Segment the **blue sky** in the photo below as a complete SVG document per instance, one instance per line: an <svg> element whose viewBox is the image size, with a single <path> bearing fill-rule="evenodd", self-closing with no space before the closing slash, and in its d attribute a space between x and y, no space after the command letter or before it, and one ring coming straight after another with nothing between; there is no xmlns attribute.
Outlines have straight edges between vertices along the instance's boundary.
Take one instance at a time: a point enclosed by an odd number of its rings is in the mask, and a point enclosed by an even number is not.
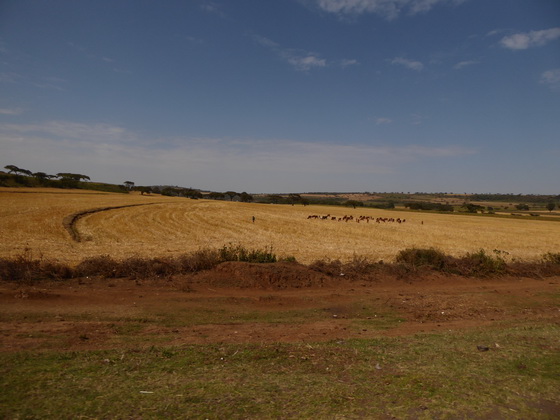
<svg viewBox="0 0 560 420"><path fill-rule="evenodd" d="M95 181L117 183L129 180L139 185L167 184L221 191L276 192L353 191L559 193L560 153L560 2L556 0L191 0L180 1L96 0L4 0L0 2L0 165L12 164L33 171L83 173Z"/></svg>

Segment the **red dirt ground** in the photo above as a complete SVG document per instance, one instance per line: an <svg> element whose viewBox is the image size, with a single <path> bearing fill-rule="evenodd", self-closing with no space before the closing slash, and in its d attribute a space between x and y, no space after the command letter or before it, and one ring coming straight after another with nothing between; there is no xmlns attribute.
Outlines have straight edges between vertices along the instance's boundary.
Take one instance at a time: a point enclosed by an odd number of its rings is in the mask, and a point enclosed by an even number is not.
<svg viewBox="0 0 560 420"><path fill-rule="evenodd" d="M226 343L312 342L342 339L405 335L455 329L466 329L492 325L505 321L526 320L560 322L560 276L540 279L513 277L478 279L432 274L404 278L382 277L365 280L329 277L300 265L225 263L213 270L176 278L145 281L125 279L81 279L59 282L43 282L32 285L0 283L0 351L54 349L69 350L105 349L137 346Z"/></svg>

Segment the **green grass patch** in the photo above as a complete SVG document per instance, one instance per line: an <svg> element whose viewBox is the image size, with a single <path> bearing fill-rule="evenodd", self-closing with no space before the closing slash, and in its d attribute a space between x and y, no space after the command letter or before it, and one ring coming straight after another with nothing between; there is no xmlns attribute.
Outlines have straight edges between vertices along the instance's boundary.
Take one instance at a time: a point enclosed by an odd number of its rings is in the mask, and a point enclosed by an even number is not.
<svg viewBox="0 0 560 420"><path fill-rule="evenodd" d="M509 325L463 333L455 332L394 338L341 341L317 344L217 345L142 348L134 351L124 350L73 352L25 352L0 354L0 418L74 418L79 417L112 418L283 418L337 417L458 418L490 416L496 418L555 418L560 408L559 388L560 384L560 327L556 325ZM477 350L479 344L489 347L488 351Z"/></svg>

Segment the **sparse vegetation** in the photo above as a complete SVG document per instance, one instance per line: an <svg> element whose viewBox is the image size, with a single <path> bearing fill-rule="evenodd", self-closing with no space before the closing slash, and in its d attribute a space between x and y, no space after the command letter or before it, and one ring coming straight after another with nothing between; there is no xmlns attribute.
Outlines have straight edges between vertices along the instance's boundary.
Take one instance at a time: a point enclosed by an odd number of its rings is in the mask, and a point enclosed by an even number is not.
<svg viewBox="0 0 560 420"><path fill-rule="evenodd" d="M293 256L278 258L270 246L260 249L248 249L240 245L229 244L217 249L204 249L174 257L160 257L152 258L132 257L121 260L117 260L108 255L86 258L74 267L62 263L41 258L33 258L30 252L11 258L0 258L0 280L11 282L30 283L47 279L61 280L82 277L149 279L165 278L186 273L198 272L211 269L225 262L267 263L286 262L297 262ZM403 268L408 272L416 272L421 269L472 277L500 276L504 274L524 276L528 273L537 273L541 276L560 274L560 254L548 253L544 255L539 263L532 262L526 263L517 261L508 265L503 251L494 250L493 255L483 250L457 258L432 248L426 249L410 248L401 251L397 254L395 263L385 263L381 261L372 261L365 257L356 255L349 261L344 263L339 260L318 260L308 265L308 269L336 278L342 276L352 279L368 279L372 274L399 275L403 273L398 269Z"/></svg>

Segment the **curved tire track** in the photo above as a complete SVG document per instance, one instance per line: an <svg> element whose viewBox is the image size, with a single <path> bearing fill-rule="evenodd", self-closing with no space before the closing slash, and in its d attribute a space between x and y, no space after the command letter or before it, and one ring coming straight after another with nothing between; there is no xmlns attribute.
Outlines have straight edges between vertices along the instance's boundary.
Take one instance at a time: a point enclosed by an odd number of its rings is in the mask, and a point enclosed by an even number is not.
<svg viewBox="0 0 560 420"><path fill-rule="evenodd" d="M111 210L131 207L144 206L156 204L163 204L161 203L145 203L141 204L136 204L106 207L85 210L66 216L63 220L63 225L69 234L72 239L77 242L81 242L80 234L76 226L77 221L83 217L92 214Z"/></svg>

